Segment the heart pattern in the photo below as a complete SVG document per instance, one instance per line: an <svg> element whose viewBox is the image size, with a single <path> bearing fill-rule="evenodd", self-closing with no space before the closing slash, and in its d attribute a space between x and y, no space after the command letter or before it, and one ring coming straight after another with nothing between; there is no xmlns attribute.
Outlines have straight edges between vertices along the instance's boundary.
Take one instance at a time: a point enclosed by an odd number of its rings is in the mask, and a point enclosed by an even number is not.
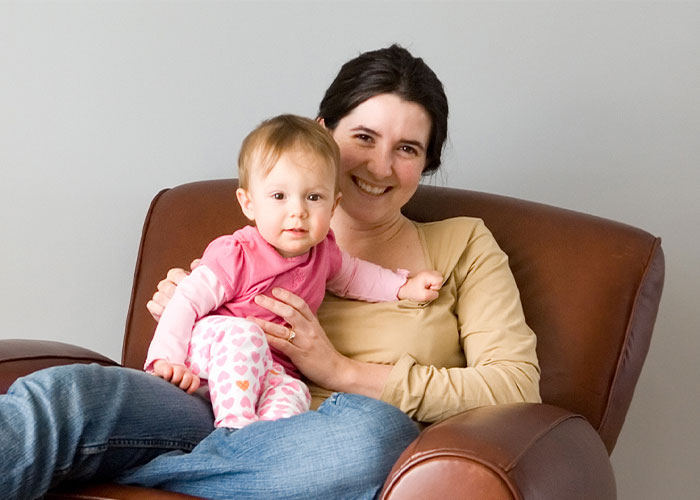
<svg viewBox="0 0 700 500"><path fill-rule="evenodd" d="M245 343L246 339L244 337L241 337L233 339L230 340L233 345L239 348Z"/></svg>
<svg viewBox="0 0 700 500"><path fill-rule="evenodd" d="M241 318L218 316L211 316L199 320L193 329L188 347L185 365L200 376L203 384L208 384L217 427L239 428L259 420L272 420L294 416L309 410L310 396L305 384L286 374L285 369L273 359L264 334L257 325Z"/></svg>

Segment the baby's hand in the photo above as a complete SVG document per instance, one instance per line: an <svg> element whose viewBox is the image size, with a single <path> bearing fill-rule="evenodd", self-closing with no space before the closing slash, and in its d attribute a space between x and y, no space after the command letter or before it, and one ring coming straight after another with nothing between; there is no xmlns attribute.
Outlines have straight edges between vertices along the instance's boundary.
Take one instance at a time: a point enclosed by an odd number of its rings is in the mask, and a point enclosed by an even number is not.
<svg viewBox="0 0 700 500"><path fill-rule="evenodd" d="M190 394L197 390L200 385L200 378L185 366L171 363L160 358L153 363L153 374L163 379L180 388Z"/></svg>
<svg viewBox="0 0 700 500"><path fill-rule="evenodd" d="M421 303L429 302L436 299L439 295L438 291L441 287L443 278L442 274L436 271L421 271L409 277L405 284L400 288L397 295L399 299L409 299Z"/></svg>

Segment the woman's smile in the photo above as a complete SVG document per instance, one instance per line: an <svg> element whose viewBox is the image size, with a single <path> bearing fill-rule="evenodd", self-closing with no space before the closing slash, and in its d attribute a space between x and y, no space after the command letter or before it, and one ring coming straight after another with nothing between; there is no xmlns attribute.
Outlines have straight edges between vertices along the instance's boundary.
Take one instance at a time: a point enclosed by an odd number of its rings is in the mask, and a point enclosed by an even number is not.
<svg viewBox="0 0 700 500"><path fill-rule="evenodd" d="M352 179L355 185L362 191L368 194L373 195L379 195L383 194L392 188L389 186L380 186L374 185L356 176L352 176Z"/></svg>

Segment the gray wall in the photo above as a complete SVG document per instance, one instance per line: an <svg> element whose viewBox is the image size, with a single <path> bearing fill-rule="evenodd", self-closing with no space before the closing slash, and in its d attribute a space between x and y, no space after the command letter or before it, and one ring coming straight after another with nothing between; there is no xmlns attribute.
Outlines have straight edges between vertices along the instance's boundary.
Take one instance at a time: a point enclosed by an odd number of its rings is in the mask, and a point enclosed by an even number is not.
<svg viewBox="0 0 700 500"><path fill-rule="evenodd" d="M521 197L621 220L662 236L667 257L667 283L651 349L613 460L621 499L697 498L700 439L694 429L698 411L698 245L700 130L700 3L516 2L512 3L312 2L257 3L120 1L114 2L0 2L0 203L2 279L0 309L5 337L53 339L83 345L118 359L140 229L149 200L160 188L194 180L234 176L234 158L244 134L262 118L285 111L313 115L321 95L342 62L362 51L398 41L425 58L442 78L451 101L450 139L444 172L429 182Z"/></svg>

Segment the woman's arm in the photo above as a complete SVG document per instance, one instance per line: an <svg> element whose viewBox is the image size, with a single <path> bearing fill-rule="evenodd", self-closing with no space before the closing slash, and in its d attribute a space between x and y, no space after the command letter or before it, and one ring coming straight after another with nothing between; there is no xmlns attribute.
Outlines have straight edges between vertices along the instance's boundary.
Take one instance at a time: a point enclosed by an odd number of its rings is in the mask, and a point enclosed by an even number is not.
<svg viewBox="0 0 700 500"><path fill-rule="evenodd" d="M453 247L459 250L459 257L451 270L443 270L450 275L448 294L454 294L454 302L451 308L456 316L456 326L467 367L452 367L431 363L425 352L411 354L411 347L398 359L386 382L381 399L395 405L414 418L426 422L434 422L475 407L512 402L539 402L539 369L536 351L536 337L525 321L518 289L508 263L508 259L482 221L464 219L454 221L448 232L432 228L428 240L433 249ZM447 328L441 319L433 317L433 328ZM442 329L436 336L444 336Z"/></svg>

